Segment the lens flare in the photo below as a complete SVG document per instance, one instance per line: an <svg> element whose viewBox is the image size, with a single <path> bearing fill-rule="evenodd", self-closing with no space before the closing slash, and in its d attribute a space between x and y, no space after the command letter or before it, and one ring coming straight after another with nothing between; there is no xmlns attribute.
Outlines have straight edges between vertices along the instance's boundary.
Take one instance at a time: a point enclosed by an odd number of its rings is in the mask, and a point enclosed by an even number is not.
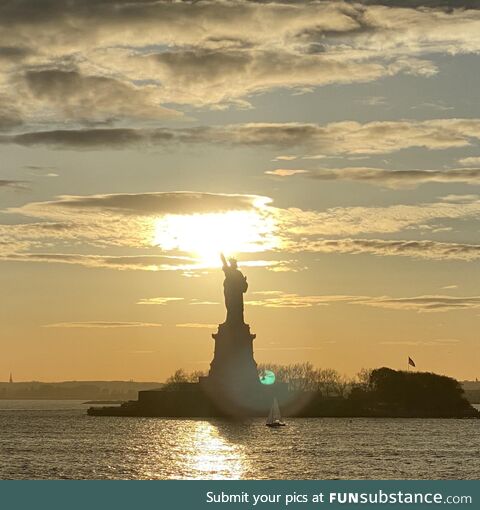
<svg viewBox="0 0 480 510"><path fill-rule="evenodd" d="M272 371L268 370L265 370L260 374L259 378L261 383L265 385L271 385L275 383L275 379L276 379L275 375Z"/></svg>

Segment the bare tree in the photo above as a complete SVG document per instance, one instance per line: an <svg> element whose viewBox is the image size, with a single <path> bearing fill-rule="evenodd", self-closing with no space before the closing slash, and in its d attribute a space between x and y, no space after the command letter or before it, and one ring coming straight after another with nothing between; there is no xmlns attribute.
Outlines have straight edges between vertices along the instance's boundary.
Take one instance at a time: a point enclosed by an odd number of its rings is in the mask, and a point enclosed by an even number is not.
<svg viewBox="0 0 480 510"><path fill-rule="evenodd" d="M366 390L370 387L370 380L372 372L372 369L363 368L357 373L356 378L356 384L360 386L362 388Z"/></svg>

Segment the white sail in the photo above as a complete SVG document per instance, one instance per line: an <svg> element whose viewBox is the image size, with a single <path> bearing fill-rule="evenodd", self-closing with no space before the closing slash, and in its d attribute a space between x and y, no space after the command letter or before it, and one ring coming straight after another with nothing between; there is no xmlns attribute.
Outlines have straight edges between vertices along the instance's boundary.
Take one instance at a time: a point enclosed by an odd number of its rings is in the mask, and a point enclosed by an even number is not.
<svg viewBox="0 0 480 510"><path fill-rule="evenodd" d="M276 422L281 422L281 415L277 399L275 398L274 398L272 406L271 406L269 414L267 420L267 424L272 424Z"/></svg>
<svg viewBox="0 0 480 510"><path fill-rule="evenodd" d="M266 424L272 424L274 420L273 417L273 405L270 409L269 414L267 418Z"/></svg>
<svg viewBox="0 0 480 510"><path fill-rule="evenodd" d="M277 399L275 398L274 397L273 406L273 417L274 421L281 421L281 415Z"/></svg>

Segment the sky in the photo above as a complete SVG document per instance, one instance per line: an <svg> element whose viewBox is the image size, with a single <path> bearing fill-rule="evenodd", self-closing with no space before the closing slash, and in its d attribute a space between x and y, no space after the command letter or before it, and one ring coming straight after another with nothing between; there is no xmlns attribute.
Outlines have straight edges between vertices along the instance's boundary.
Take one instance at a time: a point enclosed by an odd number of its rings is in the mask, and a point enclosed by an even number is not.
<svg viewBox="0 0 480 510"><path fill-rule="evenodd" d="M409 355L420 369L472 380L480 375L480 226L480 0L249 1L13 0L0 4L0 379L51 381L105 379L164 380L176 369L207 370L213 354L212 334L225 317L220 252L236 257L249 282L244 315L257 337L254 344L256 362L286 364L306 361L353 377L360 369L384 366L405 370Z"/></svg>

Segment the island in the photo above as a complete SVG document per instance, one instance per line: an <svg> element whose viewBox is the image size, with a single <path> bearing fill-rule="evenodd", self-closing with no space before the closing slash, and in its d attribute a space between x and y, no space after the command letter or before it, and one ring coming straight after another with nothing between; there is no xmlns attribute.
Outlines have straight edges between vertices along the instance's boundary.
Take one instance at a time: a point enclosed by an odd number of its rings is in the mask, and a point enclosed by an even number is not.
<svg viewBox="0 0 480 510"><path fill-rule="evenodd" d="M139 391L137 400L130 400L118 406L91 406L87 411L90 416L128 416L194 418L226 417L235 418L266 416L275 397L285 417L362 417L443 418L479 418L480 414L466 399L460 383L452 378L432 373L395 370L383 367L371 371L367 380L363 384L353 385L345 395L327 395L315 388L296 388L281 379L260 374L254 358L253 342L257 335L250 333L250 326L244 322L244 308L243 295L248 289L247 279L238 268L237 261L233 259L227 260L222 255L226 320L218 326L218 331L212 335L214 342L213 357L208 375L199 377L197 382L177 382Z"/></svg>

